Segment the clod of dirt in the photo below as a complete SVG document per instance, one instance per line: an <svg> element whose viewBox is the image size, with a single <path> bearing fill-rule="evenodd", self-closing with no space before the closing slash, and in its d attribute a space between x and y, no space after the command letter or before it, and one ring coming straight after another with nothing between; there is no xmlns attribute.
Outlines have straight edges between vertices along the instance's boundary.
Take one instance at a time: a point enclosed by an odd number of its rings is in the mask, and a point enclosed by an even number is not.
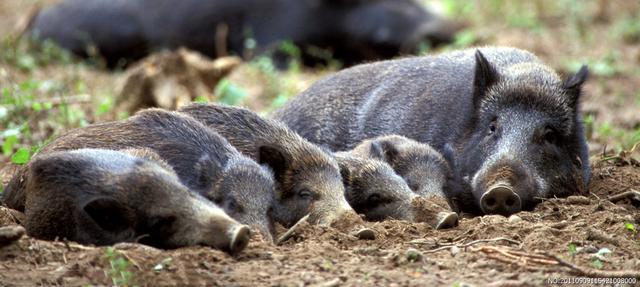
<svg viewBox="0 0 640 287"><path fill-rule="evenodd" d="M458 223L458 216L452 210L444 197L435 196L431 197L417 197L412 202L412 208L415 214L414 219L415 222L425 222L437 229L455 227Z"/></svg>
<svg viewBox="0 0 640 287"><path fill-rule="evenodd" d="M375 240L376 236L376 234L374 230L367 228L363 228L355 233L355 236L360 239L363 240Z"/></svg>
<svg viewBox="0 0 640 287"><path fill-rule="evenodd" d="M18 240L27 233L24 227L17 225L12 225L14 226L10 226L0 227L0 247L6 246Z"/></svg>
<svg viewBox="0 0 640 287"><path fill-rule="evenodd" d="M408 248L405 254L405 255L408 262L415 262L422 261L423 257L423 254L419 251L413 248Z"/></svg>
<svg viewBox="0 0 640 287"><path fill-rule="evenodd" d="M589 205L590 203L590 199L586 197L582 196L568 196L566 200L568 204L585 205Z"/></svg>
<svg viewBox="0 0 640 287"><path fill-rule="evenodd" d="M191 102L198 97L204 97L208 100L214 100L213 91L219 81L241 63L241 59L236 57L224 57L213 60L207 58L198 53L183 48L173 52L164 52L151 55L136 64L127 70L124 82L121 86L119 94L116 100L117 110L123 110L133 113L140 109L150 107L158 107L172 110Z"/></svg>
<svg viewBox="0 0 640 287"><path fill-rule="evenodd" d="M341 216L341 217L336 219L331 225L331 227L343 232L349 232L350 230L354 230L354 226L359 226L364 224L364 220L358 215L354 213L346 213Z"/></svg>
<svg viewBox="0 0 640 287"><path fill-rule="evenodd" d="M0 226L5 226L10 225L21 224L24 219L24 214L16 210L11 209L1 206L0 207Z"/></svg>

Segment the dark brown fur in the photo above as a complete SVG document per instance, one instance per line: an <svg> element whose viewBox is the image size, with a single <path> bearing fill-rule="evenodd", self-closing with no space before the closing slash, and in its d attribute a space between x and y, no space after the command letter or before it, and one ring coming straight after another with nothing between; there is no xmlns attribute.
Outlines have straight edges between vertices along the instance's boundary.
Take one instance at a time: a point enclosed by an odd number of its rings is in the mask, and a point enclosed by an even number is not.
<svg viewBox="0 0 640 287"><path fill-rule="evenodd" d="M344 212L353 212L344 198L344 189L341 179L338 165L330 154L305 140L280 122L263 118L251 111L241 108L210 104L192 104L178 110L199 120L226 138L230 143L244 154L261 163L269 166L273 171L276 182L276 200L279 205L274 211L279 222L289 227L310 212L312 222L329 224Z"/></svg>
<svg viewBox="0 0 640 287"><path fill-rule="evenodd" d="M52 152L34 158L27 167L27 181L25 191L25 226L29 235L43 239L64 238L86 244L106 245L119 242L136 241L158 247L169 248L200 244L231 251L229 247L234 235L232 231L241 226L212 203L183 186L174 172L151 160L126 154L122 152L97 149L79 149L81 150ZM132 153L150 155L149 150ZM243 240L248 240L247 234Z"/></svg>
<svg viewBox="0 0 640 287"><path fill-rule="evenodd" d="M397 174L401 176L415 193L422 196L445 196L447 179L451 179L452 172L447 161L440 153L427 144L421 143L405 137L397 135L388 135L365 140L356 146L350 153L363 157L378 159L387 162Z"/></svg>
<svg viewBox="0 0 640 287"><path fill-rule="evenodd" d="M269 214L273 203L274 184L271 174L252 160L242 155L222 137L203 125L198 121L184 114L157 109L147 109L126 120L96 124L73 130L59 137L43 148L35 157L57 151L70 150L82 148L96 148L116 150L131 148L135 149L144 148L149 149L158 154L177 174L185 186L227 208L227 212L244 223L257 227L265 237L270 238L273 223ZM24 184L27 180L24 168L17 173L7 187L7 194L3 200L10 207L20 210L24 209Z"/></svg>
<svg viewBox="0 0 640 287"><path fill-rule="evenodd" d="M393 170L388 164L379 160L357 157L347 152L333 153L340 167L345 190L345 197L357 213L364 214L367 220L376 221L380 221L389 218L401 219L410 221L414 220L414 212L411 207L411 202L416 196L409 188L404 180L398 175Z"/></svg>
<svg viewBox="0 0 640 287"><path fill-rule="evenodd" d="M579 107L581 88L587 79L588 69L584 65L574 74L562 79L555 71L529 52L509 47L481 47L440 54L371 63L343 70L316 83L275 113L274 117L309 141L338 151L351 149L363 140L389 134L398 134L429 145L444 154L448 145L455 156L454 171L460 187L449 198L465 211L480 214L487 212L480 204L486 191L480 183L496 165L510 165L515 170L521 170L528 188L514 189L521 201L521 209L532 209L542 198L565 196L586 190L590 177L588 151Z"/></svg>

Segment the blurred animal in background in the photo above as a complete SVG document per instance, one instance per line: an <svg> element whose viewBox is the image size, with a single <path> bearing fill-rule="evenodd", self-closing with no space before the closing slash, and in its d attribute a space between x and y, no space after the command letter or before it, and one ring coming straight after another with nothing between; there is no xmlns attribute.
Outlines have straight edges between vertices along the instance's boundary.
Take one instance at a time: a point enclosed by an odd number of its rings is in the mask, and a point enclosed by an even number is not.
<svg viewBox="0 0 640 287"><path fill-rule="evenodd" d="M214 0L67 0L34 13L25 33L44 39L49 39L80 57L99 56L104 58L108 67L124 66L154 51L187 47L214 58L229 55L237 55L249 58L254 55L272 52L277 59L284 61L281 46L284 40L299 47L293 51L284 49L284 54L298 54L306 65L313 65L335 59L348 66L361 62L388 58L403 54L415 53L421 45L434 46L452 41L455 33L461 26L432 13L415 0Z"/></svg>
<svg viewBox="0 0 640 287"><path fill-rule="evenodd" d="M116 103L118 111L126 111L132 114L138 110L150 107L156 107L173 110L202 97L209 101L214 100L214 89L221 79L228 75L241 63L241 59L237 57L224 57L213 60L207 58L196 52L182 48L174 52L167 51L151 55L127 69L125 78L120 85Z"/></svg>

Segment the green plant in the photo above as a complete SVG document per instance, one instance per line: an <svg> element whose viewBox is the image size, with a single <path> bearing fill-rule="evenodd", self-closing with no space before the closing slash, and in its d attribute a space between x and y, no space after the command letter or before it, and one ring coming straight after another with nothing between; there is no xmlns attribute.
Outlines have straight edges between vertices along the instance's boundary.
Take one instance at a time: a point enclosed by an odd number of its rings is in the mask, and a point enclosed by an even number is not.
<svg viewBox="0 0 640 287"><path fill-rule="evenodd" d="M280 45L279 50L287 56L289 61L287 69L291 72L296 73L300 72L302 64L301 63L302 59L301 58L302 56L300 48L291 41L283 41Z"/></svg>
<svg viewBox="0 0 640 287"><path fill-rule="evenodd" d="M636 236L638 233L638 231L636 227L633 223L627 222L625 222L624 225L626 230L627 230L634 236Z"/></svg>
<svg viewBox="0 0 640 287"><path fill-rule="evenodd" d="M217 85L215 89L214 94L216 95L217 101L229 105L236 105L242 101L248 94L244 89L227 79L222 79Z"/></svg>
<svg viewBox="0 0 640 287"><path fill-rule="evenodd" d="M611 253L611 250L605 247L600 249L597 252L591 256L591 263L595 268L602 269L604 264L605 259L605 255Z"/></svg>
<svg viewBox="0 0 640 287"><path fill-rule="evenodd" d="M617 21L613 28L613 34L617 37L628 43L636 43L640 42L640 21L638 21L637 17L626 17L618 21Z"/></svg>
<svg viewBox="0 0 640 287"><path fill-rule="evenodd" d="M572 243L571 243L569 244L568 245L568 251L571 256L575 256L577 253L577 248L576 244Z"/></svg>
<svg viewBox="0 0 640 287"><path fill-rule="evenodd" d="M110 267L108 271L105 271L105 274L111 278L112 282L115 286L129 286L133 280L133 274L130 270L131 264L125 257L112 247L106 247L104 257L108 261Z"/></svg>
<svg viewBox="0 0 640 287"><path fill-rule="evenodd" d="M55 63L66 64L72 63L72 58L70 54L51 41L40 41L32 37L22 37L18 38L11 36L7 36L2 39L0 46L0 61L7 63L29 73L39 67Z"/></svg>

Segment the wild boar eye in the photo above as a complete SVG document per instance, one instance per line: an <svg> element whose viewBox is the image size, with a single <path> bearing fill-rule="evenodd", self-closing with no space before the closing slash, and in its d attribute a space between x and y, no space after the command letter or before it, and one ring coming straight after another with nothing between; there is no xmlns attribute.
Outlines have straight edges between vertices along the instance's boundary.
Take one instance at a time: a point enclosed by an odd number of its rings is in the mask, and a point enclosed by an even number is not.
<svg viewBox="0 0 640 287"><path fill-rule="evenodd" d="M309 190L305 188L298 191L298 196L303 199L311 199L313 196L312 192Z"/></svg>

